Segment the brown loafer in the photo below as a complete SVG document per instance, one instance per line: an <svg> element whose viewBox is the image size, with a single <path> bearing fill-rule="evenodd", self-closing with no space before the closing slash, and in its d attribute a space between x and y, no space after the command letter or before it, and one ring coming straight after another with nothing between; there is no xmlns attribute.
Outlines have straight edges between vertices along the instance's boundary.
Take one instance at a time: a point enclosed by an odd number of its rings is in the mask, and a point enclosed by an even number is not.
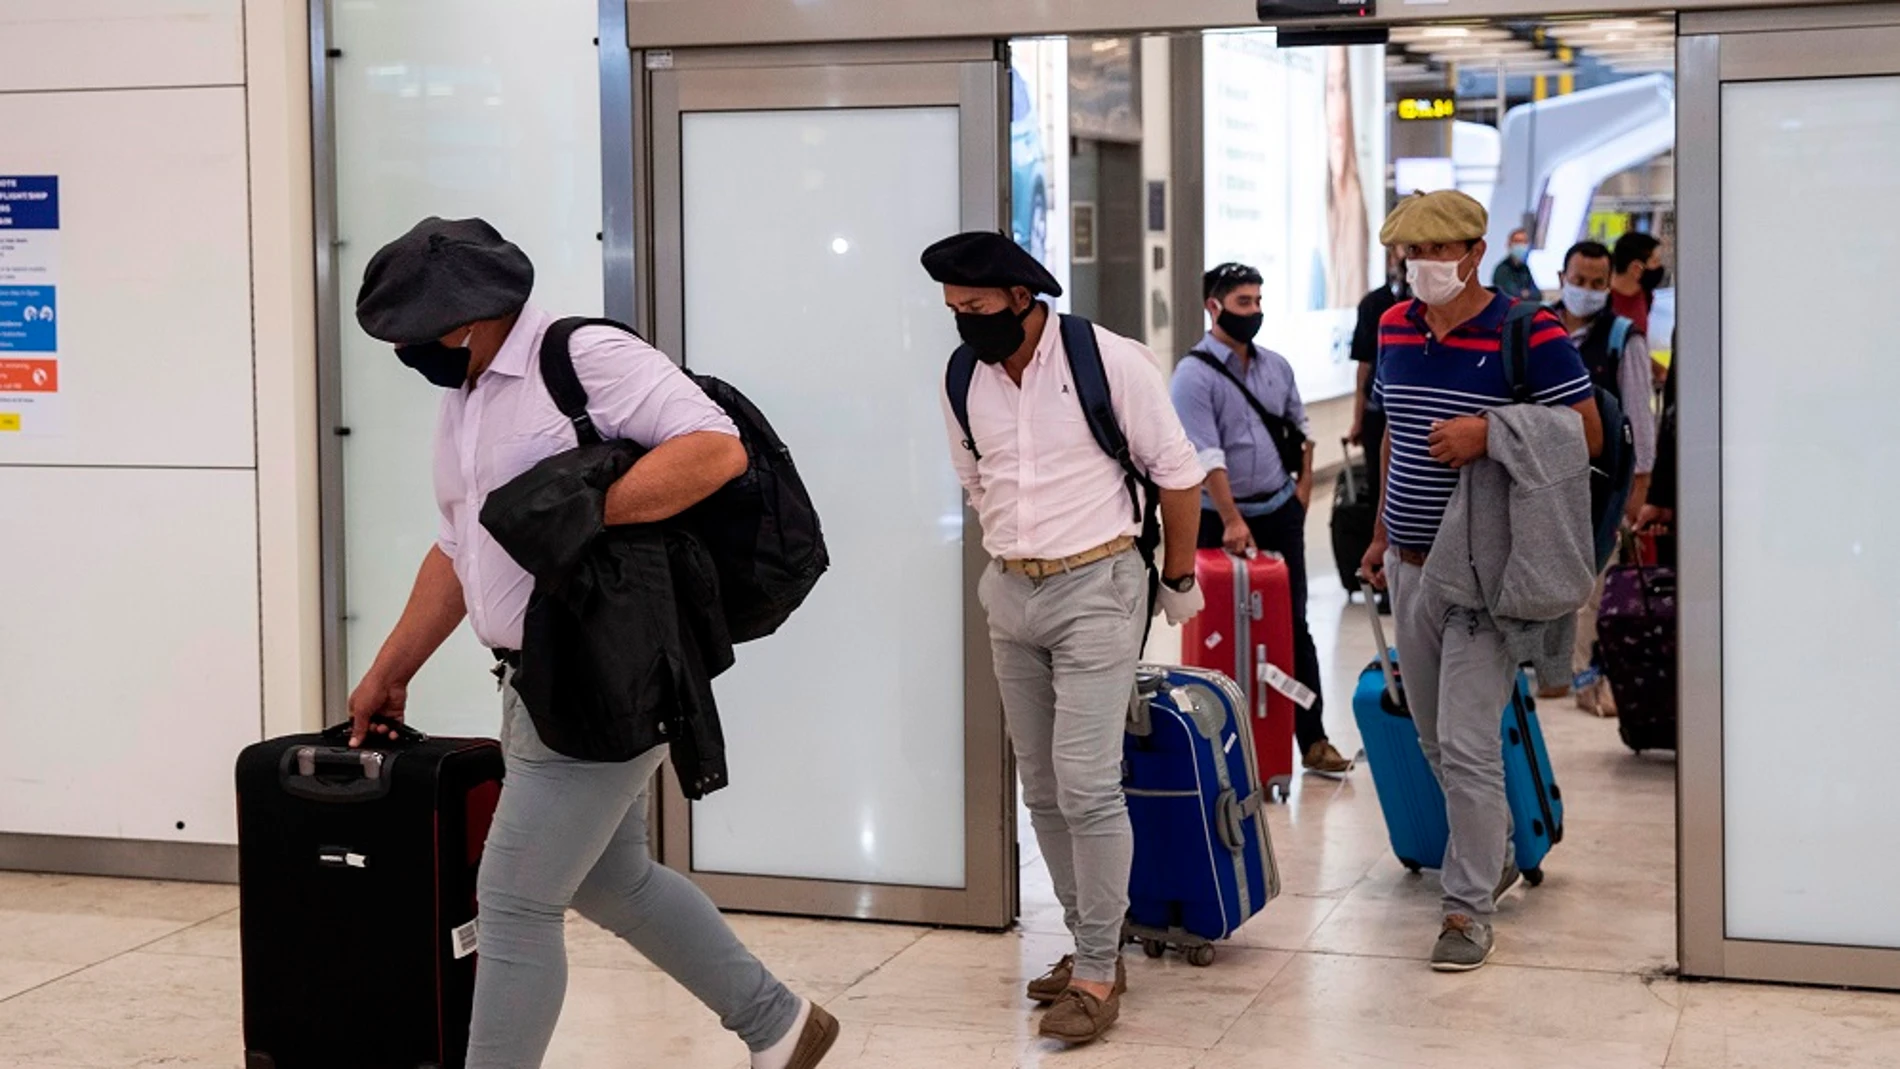
<svg viewBox="0 0 1900 1069"><path fill-rule="evenodd" d="M1106 1001L1078 988L1071 988L1062 994L1041 1020L1039 1030L1040 1036L1073 1045L1088 1044L1101 1038L1119 1017L1120 993L1113 991Z"/></svg>
<svg viewBox="0 0 1900 1069"><path fill-rule="evenodd" d="M1074 955L1066 955L1043 976L1029 982L1026 988L1027 996L1038 1005L1047 1006L1057 1001L1070 986L1073 977ZM1126 963L1118 958L1114 989L1117 996L1127 991Z"/></svg>
<svg viewBox="0 0 1900 1069"><path fill-rule="evenodd" d="M814 1002L786 1069L815 1069L829 1052L839 1037L840 1031L839 1022L825 1010Z"/></svg>

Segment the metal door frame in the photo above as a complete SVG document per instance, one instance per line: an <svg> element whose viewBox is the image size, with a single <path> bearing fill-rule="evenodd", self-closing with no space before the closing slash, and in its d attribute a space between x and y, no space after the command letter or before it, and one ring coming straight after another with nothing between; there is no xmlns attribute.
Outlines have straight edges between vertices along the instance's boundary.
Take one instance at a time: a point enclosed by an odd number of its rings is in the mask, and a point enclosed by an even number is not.
<svg viewBox="0 0 1900 1069"><path fill-rule="evenodd" d="M1733 939L1726 933L1721 451L1722 254L1721 225L1722 86L1726 83L1900 74L1900 4L1867 4L1849 7L1682 16L1678 40L1678 317L1684 361L1679 390L1680 758L1678 776L1679 952L1683 974L1700 977L1900 989L1900 950Z"/></svg>
<svg viewBox="0 0 1900 1069"><path fill-rule="evenodd" d="M614 139L605 144L610 269L624 248L632 276L619 275L623 289L608 294L608 309L629 312L663 352L684 354L683 231L681 185L681 115L700 111L942 106L960 109L961 221L965 229L996 230L1007 214L1007 65L998 42L981 40L846 47L753 48L631 53L628 94L603 84L603 105L627 101L625 113L602 115L635 161L616 190ZM965 508L964 625L965 706L964 775L965 885L955 889L706 872L693 869L691 809L669 767L659 813L661 860L694 879L722 907L748 911L1001 929L1018 914L1015 783L984 615L975 595L976 581L990 562L981 547L976 516Z"/></svg>

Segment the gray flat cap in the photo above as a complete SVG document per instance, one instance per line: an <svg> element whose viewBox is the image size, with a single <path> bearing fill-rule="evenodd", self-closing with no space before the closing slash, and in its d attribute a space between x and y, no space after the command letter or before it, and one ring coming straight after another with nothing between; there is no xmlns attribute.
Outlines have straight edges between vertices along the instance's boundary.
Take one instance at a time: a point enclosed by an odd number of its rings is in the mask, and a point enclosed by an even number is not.
<svg viewBox="0 0 1900 1069"><path fill-rule="evenodd" d="M430 341L471 323L513 315L525 305L533 287L534 269L526 254L482 219L452 220L430 217L377 252L369 261L357 299L356 314L363 331L376 339L398 345Z"/></svg>

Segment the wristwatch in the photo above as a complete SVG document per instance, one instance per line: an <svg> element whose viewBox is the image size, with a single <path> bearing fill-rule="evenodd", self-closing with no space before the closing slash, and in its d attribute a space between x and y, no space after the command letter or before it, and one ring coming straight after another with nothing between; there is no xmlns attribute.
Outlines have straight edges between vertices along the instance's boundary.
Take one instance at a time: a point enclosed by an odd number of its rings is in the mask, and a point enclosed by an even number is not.
<svg viewBox="0 0 1900 1069"><path fill-rule="evenodd" d="M1161 581L1167 587L1177 593L1185 594L1193 590L1196 585L1196 576L1191 572L1177 579L1170 579L1163 577Z"/></svg>

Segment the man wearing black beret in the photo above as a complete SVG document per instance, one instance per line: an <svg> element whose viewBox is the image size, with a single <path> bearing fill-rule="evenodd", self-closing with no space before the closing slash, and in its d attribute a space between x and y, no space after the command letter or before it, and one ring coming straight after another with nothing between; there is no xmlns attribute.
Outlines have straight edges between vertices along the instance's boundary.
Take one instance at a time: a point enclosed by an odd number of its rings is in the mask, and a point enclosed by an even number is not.
<svg viewBox="0 0 1900 1069"><path fill-rule="evenodd" d="M837 1038L838 1024L825 1010L789 991L741 944L709 899L690 880L653 862L647 844L648 797L665 745L623 762L586 762L556 752L541 740L514 684L533 581L479 521L487 495L543 460L576 447L577 431L552 400L535 357L555 318L528 302L535 274L527 256L483 221L429 218L377 253L367 267L356 310L365 333L395 346L397 357L443 391L435 448L435 483L442 524L400 620L350 700L354 745L361 745L374 717L401 719L409 681L466 616L479 640L496 651L503 694L502 744L508 775L478 873L481 944L466 1069L510 1069L541 1064L562 1008L566 974L563 919L570 906L617 935L689 989L750 1047L752 1069L814 1069ZM664 355L624 330L593 325L574 330L568 342L573 369L587 397L587 413L602 438L632 441L648 450L606 495L606 524L653 524L683 512L747 470L747 453L728 415Z"/></svg>
<svg viewBox="0 0 1900 1069"><path fill-rule="evenodd" d="M1058 316L1036 296L1062 294L1056 280L1028 253L998 233L954 235L924 251L922 265L942 287L963 341L946 378L945 409L956 471L982 521L985 548L997 563L980 580L979 597L988 612L996 670L1027 807L1077 950L1028 987L1029 998L1052 1006L1040 1024L1041 1035L1076 1044L1096 1040L1116 1021L1126 983L1119 952L1134 848L1121 780L1124 725L1150 608L1151 495L1158 495L1166 539L1158 604L1177 625L1198 612L1203 598L1192 582L1202 469L1172 406L1160 365L1146 347L1081 320ZM1129 467L1110 453L1101 433L1120 437ZM1085 410L1104 391L1112 412Z"/></svg>

